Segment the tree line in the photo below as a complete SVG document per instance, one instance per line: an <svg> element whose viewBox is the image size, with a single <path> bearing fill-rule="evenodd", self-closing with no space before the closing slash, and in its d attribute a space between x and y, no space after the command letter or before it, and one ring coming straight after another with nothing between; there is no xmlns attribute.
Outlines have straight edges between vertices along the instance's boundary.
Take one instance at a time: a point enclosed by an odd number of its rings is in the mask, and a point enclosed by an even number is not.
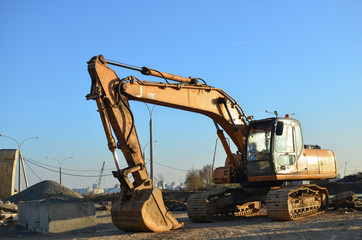
<svg viewBox="0 0 362 240"><path fill-rule="evenodd" d="M213 184L212 179L212 167L209 163L208 165L206 165L200 169L192 169L187 172L185 182L186 187L190 190L195 190L208 188Z"/></svg>

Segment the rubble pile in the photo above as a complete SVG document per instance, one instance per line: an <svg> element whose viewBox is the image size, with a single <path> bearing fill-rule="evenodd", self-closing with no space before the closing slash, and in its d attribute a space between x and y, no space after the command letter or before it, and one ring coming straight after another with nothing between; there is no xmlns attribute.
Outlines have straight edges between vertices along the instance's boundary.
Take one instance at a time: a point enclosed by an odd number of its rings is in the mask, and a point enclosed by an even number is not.
<svg viewBox="0 0 362 240"><path fill-rule="evenodd" d="M43 181L36 184L19 193L12 196L4 200L12 202L16 204L20 201L28 201L46 199L58 199L65 200L77 198L84 198L80 194L53 181L47 180L48 181Z"/></svg>
<svg viewBox="0 0 362 240"><path fill-rule="evenodd" d="M331 204L331 206L335 208L336 209L349 209L347 208L358 210L362 210L362 204L361 200L359 200L356 194L351 191L346 191L348 192L344 192L340 193L333 197Z"/></svg>
<svg viewBox="0 0 362 240"><path fill-rule="evenodd" d="M16 223L17 221L17 214L18 210L17 205L8 201L6 202L0 201L0 225L5 225L9 223Z"/></svg>

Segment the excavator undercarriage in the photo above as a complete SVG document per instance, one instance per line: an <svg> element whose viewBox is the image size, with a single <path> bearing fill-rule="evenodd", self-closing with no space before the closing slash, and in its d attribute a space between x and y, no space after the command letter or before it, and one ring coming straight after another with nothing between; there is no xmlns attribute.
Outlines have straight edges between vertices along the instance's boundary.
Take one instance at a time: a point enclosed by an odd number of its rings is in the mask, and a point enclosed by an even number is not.
<svg viewBox="0 0 362 240"><path fill-rule="evenodd" d="M239 188L231 189L233 188L225 188L221 189L217 189L205 192L206 193L197 193L192 195L188 198L187 207L187 213L190 220L196 222L208 222L224 220L231 219L236 217L245 216L251 216L259 212L261 206L260 195L255 194L255 195L248 193Z"/></svg>
<svg viewBox="0 0 362 240"><path fill-rule="evenodd" d="M208 222L225 220L240 217L249 217L255 215L261 209L261 205L265 203L268 217L274 220L297 220L304 217L313 215L322 212L328 208L328 192L326 188L322 188L316 185L293 185L291 186L274 188L269 190L265 189L254 189L250 191L240 188L233 189L229 188L212 190L204 193L199 193L191 195L188 200L187 211L190 220L196 222Z"/></svg>

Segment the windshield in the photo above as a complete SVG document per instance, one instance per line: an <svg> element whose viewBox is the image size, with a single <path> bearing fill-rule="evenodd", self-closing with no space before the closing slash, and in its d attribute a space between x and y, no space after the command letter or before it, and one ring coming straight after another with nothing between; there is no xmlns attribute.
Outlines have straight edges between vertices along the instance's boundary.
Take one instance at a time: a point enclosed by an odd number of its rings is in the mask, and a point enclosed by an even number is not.
<svg viewBox="0 0 362 240"><path fill-rule="evenodd" d="M264 123L259 123L252 126L251 126L247 142L248 142L247 147L247 160L250 161L264 160L268 160L270 158L271 130L272 126L271 122L266 122Z"/></svg>

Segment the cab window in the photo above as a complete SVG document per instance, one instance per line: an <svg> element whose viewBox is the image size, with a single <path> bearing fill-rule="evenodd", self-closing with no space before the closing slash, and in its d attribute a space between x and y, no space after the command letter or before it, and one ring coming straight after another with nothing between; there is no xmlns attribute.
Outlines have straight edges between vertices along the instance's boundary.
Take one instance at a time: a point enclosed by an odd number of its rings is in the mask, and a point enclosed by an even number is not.
<svg viewBox="0 0 362 240"><path fill-rule="evenodd" d="M277 152L290 153L294 152L293 130L293 128L291 125L285 124L284 125L283 134L279 136L278 135L274 136L276 137L276 150Z"/></svg>
<svg viewBox="0 0 362 240"><path fill-rule="evenodd" d="M253 129L250 133L248 137L247 153L247 157L249 161L262 160L269 159L270 153L271 132L270 129Z"/></svg>

